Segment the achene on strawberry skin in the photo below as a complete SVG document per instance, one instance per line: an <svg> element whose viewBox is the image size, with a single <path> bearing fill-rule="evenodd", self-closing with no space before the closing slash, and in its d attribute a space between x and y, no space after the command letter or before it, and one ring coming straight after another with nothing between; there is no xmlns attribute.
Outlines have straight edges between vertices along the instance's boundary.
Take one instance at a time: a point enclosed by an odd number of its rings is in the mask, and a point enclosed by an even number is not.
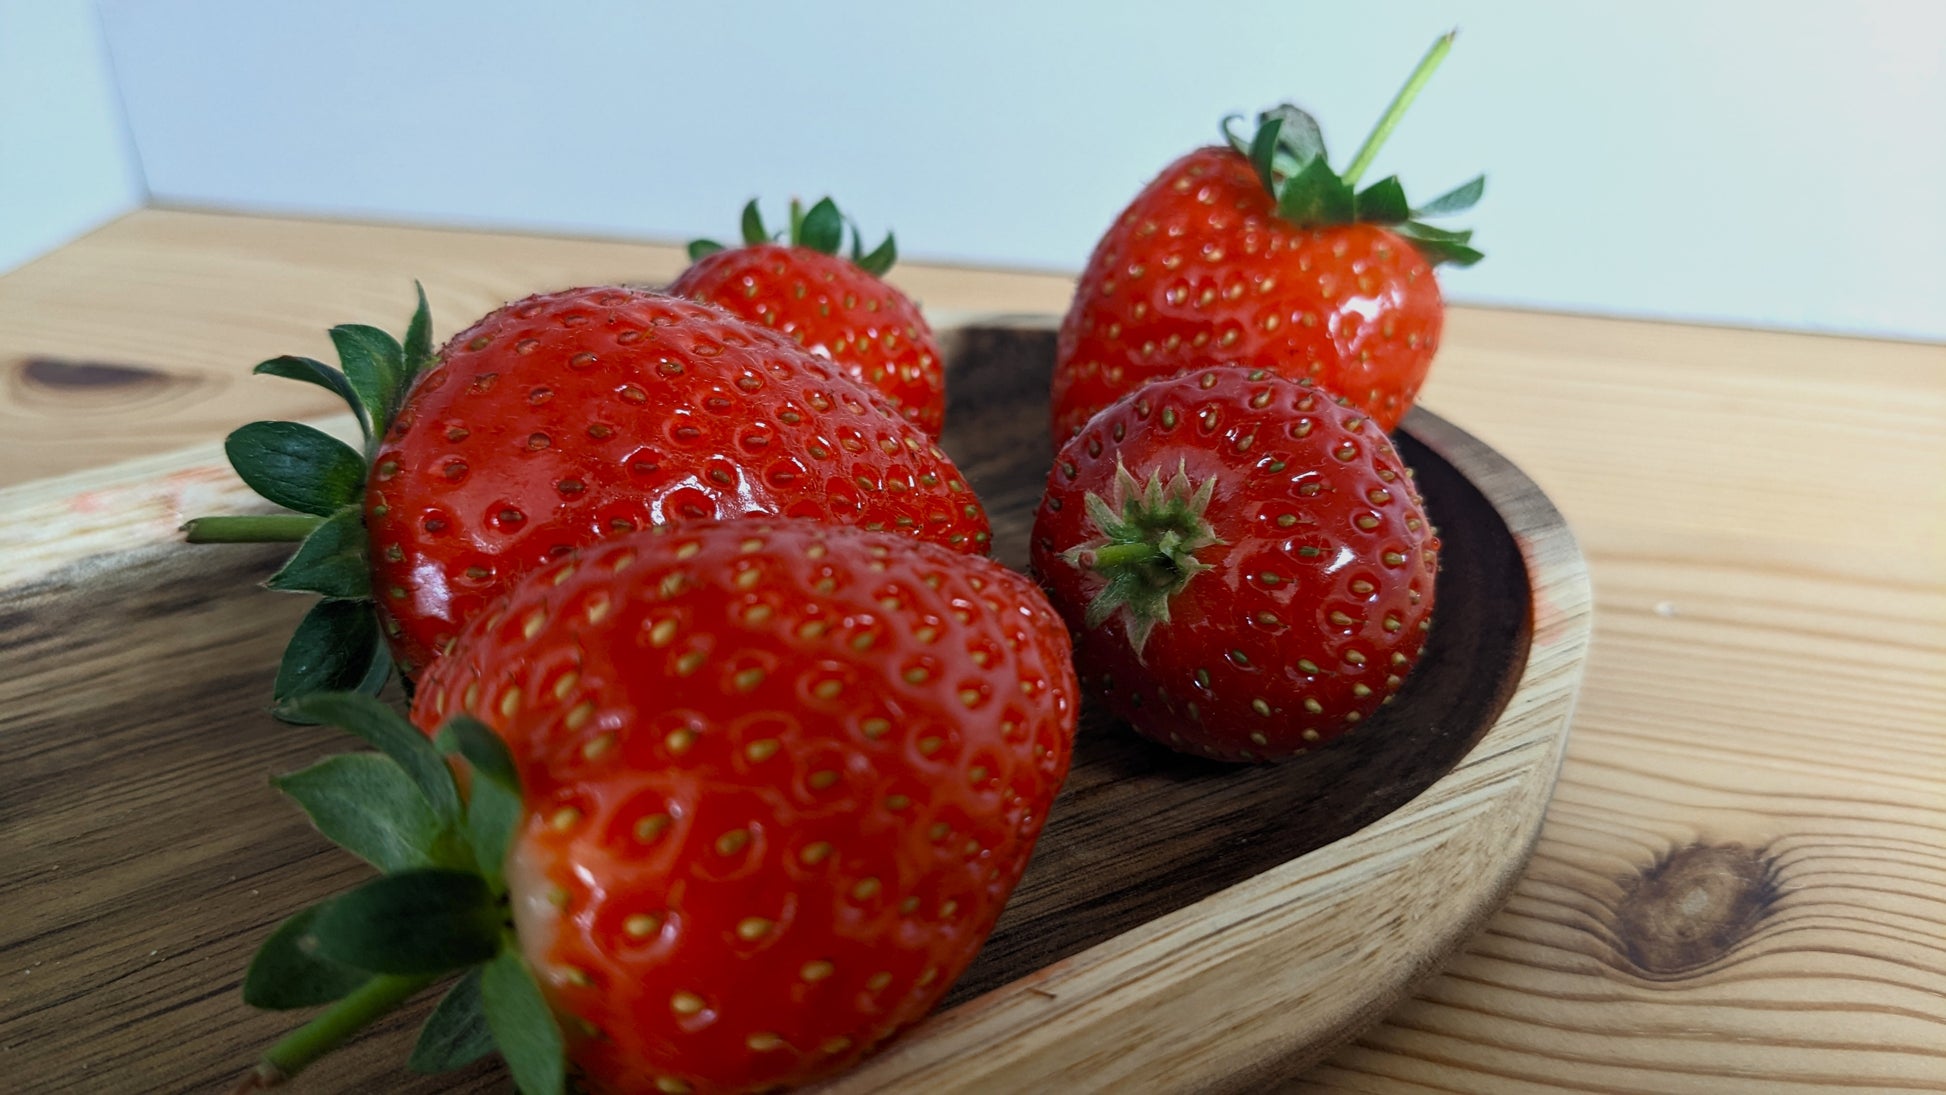
<svg viewBox="0 0 1946 1095"><path fill-rule="evenodd" d="M883 530L983 555L990 539L986 513L948 456L882 397L790 340L704 304L645 290L600 285L529 297L491 312L434 353L423 292L404 345L375 328L353 325L332 329L343 370L301 356L272 359L256 370L327 387L348 401L366 438L362 451L299 422L256 422L232 432L225 448L243 481L292 513L198 518L184 526L190 542L301 541L293 557L269 582L270 588L321 595L286 649L273 694L279 710L306 693L346 689L377 693L396 666L408 680L434 661L463 625L527 572L565 553L654 524L746 515L805 518Z"/></svg>
<svg viewBox="0 0 1946 1095"><path fill-rule="evenodd" d="M1370 417L1319 389L1263 370L1222 365L1132 391L1093 419L1057 455L1034 526L1033 567L1075 634L1077 666L1084 684L1139 732L1182 751L1229 761L1265 761L1306 752L1355 728L1399 690L1422 651L1434 604L1438 543L1406 466Z"/></svg>
<svg viewBox="0 0 1946 1095"><path fill-rule="evenodd" d="M988 560L900 537L805 521L703 520L602 543L532 571L501 604L475 618L422 680L410 725L369 696L330 693L298 701L304 716L345 726L381 751L332 758L280 782L325 832L387 873L286 921L251 965L245 998L263 1007L327 1006L321 1017L273 1047L255 1075L271 1081L294 1074L355 1030L441 978L460 977L425 1028L413 1065L439 1072L499 1048L523 1091L553 1095L568 1071L589 1092L749 1092L814 1081L846 1068L933 1008L981 947L1021 874L1069 766L1079 704L1067 630L1034 582ZM464 759L464 795L435 748Z"/></svg>
<svg viewBox="0 0 1946 1095"><path fill-rule="evenodd" d="M883 279L897 259L896 241L890 233L868 254L854 225L850 257L840 254L846 219L829 197L805 210L793 200L787 237L773 240L753 199L743 211L743 245L728 248L711 240L692 241L688 250L693 263L668 287L672 293L707 302L787 336L812 353L829 358L848 374L883 394L906 419L932 437L940 435L945 415L945 379L943 359L935 336L915 301Z"/></svg>
<svg viewBox="0 0 1946 1095"><path fill-rule="evenodd" d="M1395 176L1358 188L1363 172L1451 43L1451 34L1437 41L1342 176L1330 167L1317 121L1290 104L1264 111L1249 137L1227 133L1227 145L1197 149L1176 160L1138 194L1097 242L1060 330L1052 389L1052 430L1058 446L1113 400L1147 382L1220 361L1250 366L1312 381L1351 400L1385 431L1394 428L1415 400L1439 345L1445 308L1433 267L1441 262L1467 266L1480 259L1469 232L1437 228L1425 220L1461 212L1477 202L1485 186L1480 176L1415 209Z"/></svg>

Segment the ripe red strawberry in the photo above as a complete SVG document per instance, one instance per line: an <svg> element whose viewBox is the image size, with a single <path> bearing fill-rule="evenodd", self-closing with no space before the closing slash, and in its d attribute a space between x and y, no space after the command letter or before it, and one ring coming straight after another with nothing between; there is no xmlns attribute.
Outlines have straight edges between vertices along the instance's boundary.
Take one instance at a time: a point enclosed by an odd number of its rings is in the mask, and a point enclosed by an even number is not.
<svg viewBox="0 0 1946 1095"><path fill-rule="evenodd" d="M1088 423L1058 454L1033 531L1032 562L1077 637L1077 662L1083 681L1140 732L1175 748L1224 760L1251 761L1290 756L1334 738L1369 716L1399 688L1420 653L1432 611L1437 545L1407 469L1371 418L1317 389L1263 370L1221 366L1154 383L1124 397Z"/></svg>
<svg viewBox="0 0 1946 1095"><path fill-rule="evenodd" d="M349 399L368 429L369 477L366 456L314 430L293 423L254 423L233 433L227 447L239 474L265 497L309 516L204 519L187 526L191 540L309 538L271 583L271 587L326 595L292 641L275 691L279 702L310 691L382 685L387 672L371 602L401 669L409 676L431 662L466 621L527 571L576 548L656 523L751 514L810 518L896 532L981 553L990 537L984 511L944 452L870 391L782 337L698 303L646 291L599 286L532 297L494 311L431 355L422 300L406 349L369 326L333 329L346 365L344 374L309 359L281 358L258 369L329 385Z"/></svg>
<svg viewBox="0 0 1946 1095"><path fill-rule="evenodd" d="M843 1069L932 1008L975 955L1019 877L1068 766L1078 704L1067 632L1034 583L989 561L901 538L806 522L700 521L606 543L531 574L501 606L475 619L424 679L413 709L418 726L455 725L474 767L468 828L488 832L468 856L439 853L440 836L420 840L421 857L337 903L273 937L245 984L272 1005L289 999L270 987L293 951L368 976L423 977L486 961L479 988L453 1007L482 1010L524 1091L561 1083L560 1045L586 1089L597 1092L743 1092L811 1081ZM560 1029L543 1012L515 1022L505 998L530 970ZM387 892L417 885L416 929L370 922L403 906ZM455 1065L432 1023L417 1058ZM333 696L309 705L328 718L371 711ZM413 752L400 725L370 736L397 754ZM417 949L402 956L369 939L409 934ZM515 938L506 942L493 903L504 889ZM304 800L321 827L347 812ZM281 1074L301 1055L279 1048L265 1062ZM482 868L471 883L430 875ZM314 792L319 781L291 777L285 787ZM552 1059L528 1051L533 1043L556 1046Z"/></svg>
<svg viewBox="0 0 1946 1095"><path fill-rule="evenodd" d="M1413 403L1439 343L1444 308L1432 264L1444 261L1468 266L1482 256L1468 245L1470 233L1437 229L1417 219L1459 212L1477 202L1485 182L1480 177L1415 210L1394 176L1357 191L1354 184L1450 43L1450 34L1437 43L1342 177L1330 169L1316 120L1292 105L1266 111L1253 138L1196 150L1176 161L1137 195L1096 245L1060 331L1052 393L1054 435L1058 446L1102 408L1145 382L1216 362L1243 364L1313 381L1354 401L1385 431L1393 428Z"/></svg>
<svg viewBox="0 0 1946 1095"><path fill-rule="evenodd" d="M935 438L942 428L945 406L942 356L930 328L914 301L881 279L897 259L892 234L867 255L854 226L850 258L839 255L846 221L829 197L802 211L794 201L787 243L774 243L753 201L746 206L742 220L744 246L728 249L709 239L690 244L691 265L669 286L669 292L714 304L748 320L782 332L810 351L833 360L847 373L883 393L906 419Z"/></svg>

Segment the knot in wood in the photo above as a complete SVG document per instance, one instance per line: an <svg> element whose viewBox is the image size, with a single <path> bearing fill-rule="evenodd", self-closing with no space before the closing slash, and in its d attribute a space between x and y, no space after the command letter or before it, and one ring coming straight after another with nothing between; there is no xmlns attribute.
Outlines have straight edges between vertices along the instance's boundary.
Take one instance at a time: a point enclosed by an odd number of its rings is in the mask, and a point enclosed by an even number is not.
<svg viewBox="0 0 1946 1095"><path fill-rule="evenodd" d="M1617 909L1617 928L1626 959L1638 972L1657 978L1683 974L1719 960L1750 934L1771 909L1779 894L1774 864L1760 851L1751 851L1737 844L1715 845L1695 844L1676 850L1624 883L1624 892Z"/></svg>
<svg viewBox="0 0 1946 1095"><path fill-rule="evenodd" d="M142 386L168 382L171 378L161 371L143 366L66 360L48 357L28 358L20 364L20 378L27 384L51 390L66 391Z"/></svg>

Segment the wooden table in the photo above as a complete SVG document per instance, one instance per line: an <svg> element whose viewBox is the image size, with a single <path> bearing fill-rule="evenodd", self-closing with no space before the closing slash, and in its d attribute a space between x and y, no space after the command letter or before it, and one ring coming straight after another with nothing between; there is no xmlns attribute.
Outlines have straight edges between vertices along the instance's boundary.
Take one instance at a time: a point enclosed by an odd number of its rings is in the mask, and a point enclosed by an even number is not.
<svg viewBox="0 0 1946 1095"><path fill-rule="evenodd" d="M1564 1089L1635 1093L1946 1090L1946 347L1457 308L1424 402L1502 450L1547 488L1579 533L1593 569L1598 603L1594 647L1565 769L1534 861L1506 909L1419 995L1289 1091L1513 1093ZM314 389L247 375L254 361L288 351L328 357L325 327L352 319L402 329L414 276L425 282L440 337L505 299L567 284L668 279L684 261L673 247L144 210L0 279L0 491L45 498L85 491L108 465L214 440L248 418L320 415L333 409ZM1070 278L902 265L894 277L935 311L1061 312ZM61 986L61 971L0 966L0 1073L5 1072L8 1020ZM49 880L0 862L0 918L28 908ZM17 528L0 537L14 552L58 549Z"/></svg>

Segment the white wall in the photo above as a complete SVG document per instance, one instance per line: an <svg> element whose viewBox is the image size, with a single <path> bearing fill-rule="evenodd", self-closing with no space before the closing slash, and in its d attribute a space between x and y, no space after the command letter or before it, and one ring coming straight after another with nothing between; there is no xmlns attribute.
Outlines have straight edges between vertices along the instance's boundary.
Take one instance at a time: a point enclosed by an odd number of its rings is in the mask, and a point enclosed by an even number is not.
<svg viewBox="0 0 1946 1095"><path fill-rule="evenodd" d="M132 149L126 134L93 0L0 0L0 274L141 204L143 192Z"/></svg>
<svg viewBox="0 0 1946 1095"><path fill-rule="evenodd" d="M1172 156L1214 137L1217 117L1294 97L1320 113L1341 163L1429 40L1452 24L1464 28L1456 50L1375 167L1399 171L1422 198L1485 169L1489 196L1471 218L1489 260L1444 282L1462 301L1946 339L1946 3L1924 0L1639 0L1626 4L1413 0L1381 4L1116 0L934 4L881 0L818 3L398 0L101 0L102 11L144 171L159 202L661 238L731 233L743 200L833 192L873 230L893 225L911 256L1073 271L1119 206Z"/></svg>

